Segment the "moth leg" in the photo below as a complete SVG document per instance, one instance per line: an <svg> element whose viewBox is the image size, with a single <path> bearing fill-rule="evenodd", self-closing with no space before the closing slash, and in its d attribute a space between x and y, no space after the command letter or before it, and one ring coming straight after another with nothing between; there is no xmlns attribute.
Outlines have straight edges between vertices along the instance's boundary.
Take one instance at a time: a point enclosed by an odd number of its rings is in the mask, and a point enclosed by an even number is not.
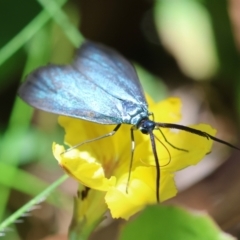
<svg viewBox="0 0 240 240"><path fill-rule="evenodd" d="M129 166L129 170L127 182L126 187L126 193L128 192L128 188L131 176L131 172L133 163L133 160L135 148L134 132L135 128L133 127L132 127L130 132L131 136L131 156Z"/></svg>
<svg viewBox="0 0 240 240"><path fill-rule="evenodd" d="M63 152L62 154L70 151L73 149L77 148L85 144L90 143L95 141L100 140L104 138L112 136L117 132L121 125L122 124L118 124L113 130L113 131L110 132L99 137L98 137L91 139L85 141L75 145Z"/></svg>
<svg viewBox="0 0 240 240"><path fill-rule="evenodd" d="M177 147L170 143L167 139L163 133L160 128L157 128L160 132L164 139L167 144L168 144L173 148L180 151L188 152L188 150L180 148Z"/></svg>

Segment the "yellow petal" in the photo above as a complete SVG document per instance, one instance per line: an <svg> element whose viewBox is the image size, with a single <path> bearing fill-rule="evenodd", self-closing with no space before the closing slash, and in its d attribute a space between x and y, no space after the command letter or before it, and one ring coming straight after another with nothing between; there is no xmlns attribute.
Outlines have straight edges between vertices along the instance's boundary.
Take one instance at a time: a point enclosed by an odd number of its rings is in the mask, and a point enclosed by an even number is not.
<svg viewBox="0 0 240 240"><path fill-rule="evenodd" d="M126 192L126 185L128 174L127 174L121 178L116 187L111 187L107 193L105 199L113 217L118 219L119 217L127 219L131 216L139 211L147 205L150 204L156 203L156 171L155 167L138 167L131 175L131 179L128 186L127 193ZM161 202L176 195L177 191L172 174L168 172L161 171L160 196Z"/></svg>
<svg viewBox="0 0 240 240"><path fill-rule="evenodd" d="M168 98L164 100L154 104L149 105L149 111L154 113L154 121L159 122L175 123L181 120L181 109L182 105L180 100L179 98L175 98L171 97L173 98Z"/></svg>
<svg viewBox="0 0 240 240"><path fill-rule="evenodd" d="M186 153L182 152L182 154L179 153L179 150L174 150L172 155L173 157L171 163L167 166L165 167L169 170L174 171L185 168L191 165L195 165L205 157L205 155L209 154L211 151L213 140L193 134L184 132L185 131L180 131L178 141L176 141L176 146L178 146L187 150L189 151ZM200 124L198 125L194 125L190 126L190 127L206 132L214 137L217 131L210 126L205 124Z"/></svg>
<svg viewBox="0 0 240 240"><path fill-rule="evenodd" d="M107 167L109 161L112 165L112 162L117 161L126 151L130 152L131 142L130 131L131 125L127 125L123 124L114 136L110 136L99 140L84 144L78 148L81 151L85 151L89 152L99 159L97 160ZM98 124L78 119L71 118L63 116L59 116L59 122L62 127L64 127L66 133L65 136L65 143L71 147L76 145L80 143L83 143L89 140L100 137L113 131L115 127L114 125L106 125Z"/></svg>
<svg viewBox="0 0 240 240"><path fill-rule="evenodd" d="M58 162L63 169L70 175L86 186L97 190L106 191L110 188L108 187L115 185L116 179L114 176L110 177L109 179L105 177L104 169L103 169L101 164L96 161L88 152L81 152L76 149L74 149L68 152L62 153L65 151L64 147L54 143L53 146L53 153Z"/></svg>
<svg viewBox="0 0 240 240"><path fill-rule="evenodd" d="M178 171L191 165L195 165L204 158L204 156L210 152L212 147L213 141L204 137L199 136L195 134L190 133L183 131L173 131L168 132L165 136L170 143L179 148L187 150L188 152L183 151L175 149L167 143L165 141L159 133L155 133L159 137L166 148L165 148L159 143L157 143L157 148L159 159L160 164L163 169L172 172ZM214 136L217 131L210 126L205 124L200 124L198 125L191 125L190 127L206 132ZM151 165L155 165L154 157L152 154L149 164ZM168 150L167 152L166 147Z"/></svg>

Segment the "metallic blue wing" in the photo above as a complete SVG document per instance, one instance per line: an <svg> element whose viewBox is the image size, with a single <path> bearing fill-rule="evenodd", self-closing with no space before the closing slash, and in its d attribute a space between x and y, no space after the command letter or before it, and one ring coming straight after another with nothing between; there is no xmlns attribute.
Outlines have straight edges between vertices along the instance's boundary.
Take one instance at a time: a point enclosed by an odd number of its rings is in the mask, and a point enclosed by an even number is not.
<svg viewBox="0 0 240 240"><path fill-rule="evenodd" d="M141 105L147 108L145 97L140 83L134 67L122 56L119 53L112 49L100 44L97 44L89 41L84 43L78 51L73 65L79 72L84 72L88 79L93 82L97 85L116 98L120 99Z"/></svg>
<svg viewBox="0 0 240 240"><path fill-rule="evenodd" d="M130 93L134 93L140 86L140 100L145 101L144 96L141 96L142 92L140 84L138 81L137 76L133 75L135 81L131 81L131 68L135 72L131 65L115 51L101 45L88 42L81 47L80 50L85 47L87 51L83 50L84 55L77 53L77 58L72 65L64 66L51 65L44 67L38 69L29 75L19 90L19 94L22 99L34 107L57 114L69 116L103 124L120 124L118 123L136 124L143 117L147 117L148 113L146 104L139 102ZM79 68L78 61L86 58L91 67L85 68ZM127 90L128 81L125 77L129 75L130 79L129 90L132 86L134 91ZM94 59L100 54L104 54L99 59L99 65ZM109 82L111 77L113 77L113 83ZM115 73L119 75L119 78L114 77ZM124 73L125 69L125 65L128 73ZM91 58L92 54L95 58ZM132 84L136 82L136 85Z"/></svg>

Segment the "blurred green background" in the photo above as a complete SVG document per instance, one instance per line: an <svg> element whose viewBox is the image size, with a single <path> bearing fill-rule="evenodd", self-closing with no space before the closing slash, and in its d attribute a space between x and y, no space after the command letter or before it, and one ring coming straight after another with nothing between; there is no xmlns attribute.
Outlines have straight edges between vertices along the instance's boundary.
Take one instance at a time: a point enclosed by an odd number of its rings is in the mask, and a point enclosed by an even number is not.
<svg viewBox="0 0 240 240"><path fill-rule="evenodd" d="M62 142L64 133L57 124L57 116L32 109L17 97L18 86L28 73L34 69L50 62L63 64L70 62L76 48L86 39L97 41L115 48L135 64L145 90L156 100L160 100L170 95L179 96L183 101L183 124L206 122L218 129L218 137L239 146L240 74L239 56L240 38L240 2L236 0L121 0L114 1L108 0L9 0L0 2L0 173L0 223L62 176L63 172L52 156L51 146L53 141ZM172 202L209 212L223 230L240 237L240 189L240 155L237 151L231 152L224 146L218 144L198 172L194 168L178 176L179 187L183 191ZM56 234L64 235L55 239L64 239L71 219L72 199L76 192L76 183L69 179L47 196L45 202L33 205L38 209L29 211L29 216L21 216L22 223L11 224L3 232L2 239L41 239ZM99 231L92 239L116 239L120 221L112 221L109 225Z"/></svg>

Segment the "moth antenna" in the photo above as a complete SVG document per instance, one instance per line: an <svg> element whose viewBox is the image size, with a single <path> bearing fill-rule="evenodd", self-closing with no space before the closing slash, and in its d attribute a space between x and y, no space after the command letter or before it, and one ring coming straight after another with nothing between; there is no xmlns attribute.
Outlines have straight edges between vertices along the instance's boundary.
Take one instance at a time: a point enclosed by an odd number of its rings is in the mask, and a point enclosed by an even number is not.
<svg viewBox="0 0 240 240"><path fill-rule="evenodd" d="M206 132L204 132L200 130L189 127L183 125L168 123L156 123L156 126L159 127L173 129L177 129L192 133L193 134L198 135L204 137L208 139L212 139L213 141L218 142L220 143L228 146L235 149L240 150L240 148L237 147L225 141L215 137L211 135Z"/></svg>

